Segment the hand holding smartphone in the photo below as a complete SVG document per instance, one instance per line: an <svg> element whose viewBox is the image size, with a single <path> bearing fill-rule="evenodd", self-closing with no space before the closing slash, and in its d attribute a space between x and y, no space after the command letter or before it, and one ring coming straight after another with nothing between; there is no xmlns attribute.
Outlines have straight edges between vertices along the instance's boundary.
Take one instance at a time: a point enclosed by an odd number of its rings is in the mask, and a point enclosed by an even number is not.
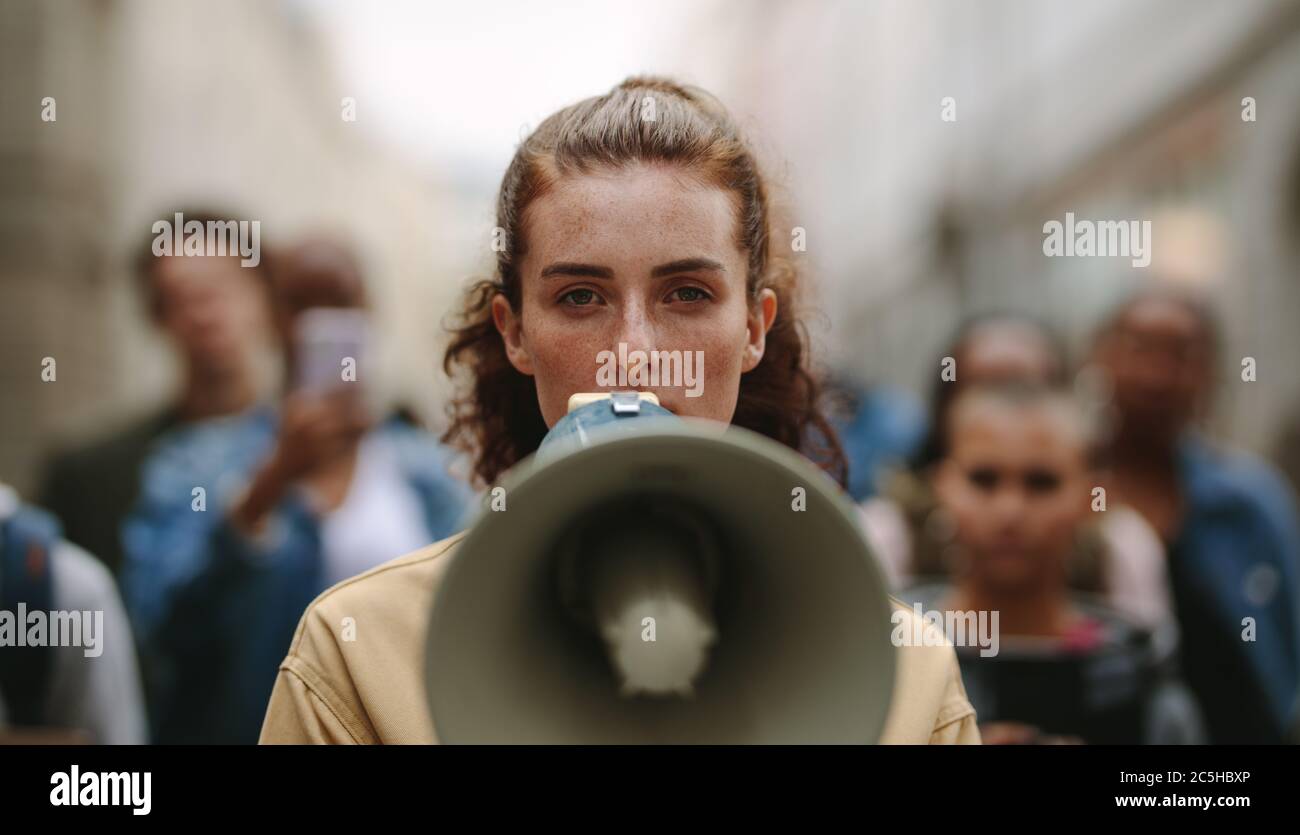
<svg viewBox="0 0 1300 835"><path fill-rule="evenodd" d="M294 390L323 393L339 387L360 385L369 341L368 315L362 310L351 308L316 308L305 311L299 315L296 326L295 364L293 386Z"/></svg>

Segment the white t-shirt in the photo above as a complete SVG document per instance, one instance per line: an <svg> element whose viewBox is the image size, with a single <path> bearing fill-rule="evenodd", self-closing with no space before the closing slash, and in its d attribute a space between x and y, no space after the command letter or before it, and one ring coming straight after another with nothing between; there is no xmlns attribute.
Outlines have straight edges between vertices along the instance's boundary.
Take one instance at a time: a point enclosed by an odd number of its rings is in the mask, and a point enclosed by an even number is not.
<svg viewBox="0 0 1300 835"><path fill-rule="evenodd" d="M370 432L360 442L353 478L343 502L323 519L321 529L326 584L331 586L380 564L423 547L433 541L418 494L403 473L396 449L380 432Z"/></svg>

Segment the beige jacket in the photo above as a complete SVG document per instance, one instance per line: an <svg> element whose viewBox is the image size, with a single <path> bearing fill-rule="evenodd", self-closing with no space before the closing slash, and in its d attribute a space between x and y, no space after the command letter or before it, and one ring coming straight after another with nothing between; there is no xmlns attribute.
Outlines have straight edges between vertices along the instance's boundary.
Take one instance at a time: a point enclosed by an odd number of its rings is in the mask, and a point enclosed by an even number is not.
<svg viewBox="0 0 1300 835"><path fill-rule="evenodd" d="M334 586L318 597L304 614L276 682L261 735L261 743L322 743L326 744L433 743L438 741L426 706L423 655L428 612L436 589L461 533ZM894 700L881 741L885 743L980 743L973 707L968 703L951 646L900 647ZM347 618L356 629L351 641L342 640ZM914 618L912 611L896 603L897 609Z"/></svg>

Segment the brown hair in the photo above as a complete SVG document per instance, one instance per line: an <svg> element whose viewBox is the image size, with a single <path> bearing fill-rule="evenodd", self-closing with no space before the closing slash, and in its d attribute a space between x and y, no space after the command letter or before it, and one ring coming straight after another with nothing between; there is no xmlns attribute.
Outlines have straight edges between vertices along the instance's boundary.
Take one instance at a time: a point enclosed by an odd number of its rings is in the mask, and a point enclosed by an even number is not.
<svg viewBox="0 0 1300 835"><path fill-rule="evenodd" d="M673 164L732 194L738 215L737 246L748 256L746 290L752 302L765 287L775 291L779 307L759 365L742 376L733 422L803 452L844 485L848 467L836 436L819 405L819 384L808 369L808 334L794 307L798 276L793 264L771 252L768 194L754 156L720 103L702 90L655 77L631 77L606 94L578 102L551 115L521 143L503 177L497 204L497 227L505 231L504 247L497 253L495 278L475 282L467 291L444 358L444 369L453 376L458 369L468 374L470 384L449 405L450 426L442 439L473 454L475 476L489 485L514 464L536 450L547 431L538 402L535 380L512 367L491 315L491 300L500 293L517 312L521 303L519 266L527 250L526 213L529 206L565 175L641 163ZM654 120L642 119L642 108L654 106Z"/></svg>

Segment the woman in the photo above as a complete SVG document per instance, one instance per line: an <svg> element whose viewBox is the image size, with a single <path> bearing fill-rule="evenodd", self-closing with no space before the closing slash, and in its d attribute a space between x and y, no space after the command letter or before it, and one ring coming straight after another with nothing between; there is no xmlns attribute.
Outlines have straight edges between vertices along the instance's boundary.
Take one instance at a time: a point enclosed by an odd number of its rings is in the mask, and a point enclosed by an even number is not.
<svg viewBox="0 0 1300 835"><path fill-rule="evenodd" d="M664 407L680 415L734 423L803 451L843 481L844 459L817 404L818 389L807 370L805 335L791 308L797 274L773 256L766 187L753 157L727 113L704 93L657 78L631 78L605 95L582 101L549 117L519 148L504 177L498 200L498 227L506 232L494 280L473 287L445 364L449 372L466 371L470 387L453 406L448 438L472 453L476 477L487 484L535 450L546 433L565 413L571 394L597 390L601 351L700 351L704 384L696 397L670 386L652 388ZM436 742L425 704L423 647L429 606L457 536L337 586L316 601L304 617L278 680L263 729L262 742ZM965 698L951 646L912 646L900 649L895 698L882 739L892 742L978 742L973 711Z"/></svg>
<svg viewBox="0 0 1300 835"><path fill-rule="evenodd" d="M1106 320L1096 341L1093 357L1111 383L1116 427L1108 451L1114 467L1112 498L1134 506L1158 533L1167 557L1174 609L1185 649L1181 659L1191 688L1203 706L1212 744L1274 744L1290 738L1300 719L1300 531L1294 496L1276 472L1265 463L1215 441L1196 429L1212 403L1221 342L1213 311L1203 299L1175 288L1157 286L1138 290Z"/></svg>
<svg viewBox="0 0 1300 835"><path fill-rule="evenodd" d="M140 494L123 526L122 592L141 649L154 742L165 744L251 743L259 738L267 702L302 613L315 596L336 583L456 531L473 496L465 484L447 472L453 455L430 435L397 419L374 421L365 405L368 375L344 383L341 357L346 353L365 362L362 325L367 304L362 269L346 247L310 239L282 253L270 281L272 313L283 354L288 386L278 406L259 405L240 414L186 424L159 439L142 465ZM191 490L201 484L211 510L195 513Z"/></svg>
<svg viewBox="0 0 1300 835"><path fill-rule="evenodd" d="M954 524L953 544L965 568L946 582L899 593L929 610L997 612L998 652L987 656L975 648L958 648L959 663L972 702L978 707L983 741L1046 741L1052 737L1066 737L1089 743L1195 743L1203 740L1194 700L1175 675L1171 642L1126 613L1069 587L1068 563L1076 555L1079 535L1091 519L1091 488L1095 482L1096 427L1065 389L1006 383L966 387L949 408L945 458L935 466L934 489L941 506Z"/></svg>
<svg viewBox="0 0 1300 835"><path fill-rule="evenodd" d="M949 456L950 412L959 396L973 387L1014 384L1055 387L1066 385L1068 365L1064 347L1048 327L1020 313L999 312L984 314L964 322L943 354L955 361L956 379L949 381L937 374L931 398L931 419L927 436L910 469L894 473L882 494L862 504L862 517L869 539L895 588L952 579L964 569L955 540L956 526L935 495L932 483L937 465ZM1081 527L1066 566L1070 590L1095 596L1143 625L1165 635L1172 620L1163 555L1155 533L1134 509L1112 500L1110 509Z"/></svg>

